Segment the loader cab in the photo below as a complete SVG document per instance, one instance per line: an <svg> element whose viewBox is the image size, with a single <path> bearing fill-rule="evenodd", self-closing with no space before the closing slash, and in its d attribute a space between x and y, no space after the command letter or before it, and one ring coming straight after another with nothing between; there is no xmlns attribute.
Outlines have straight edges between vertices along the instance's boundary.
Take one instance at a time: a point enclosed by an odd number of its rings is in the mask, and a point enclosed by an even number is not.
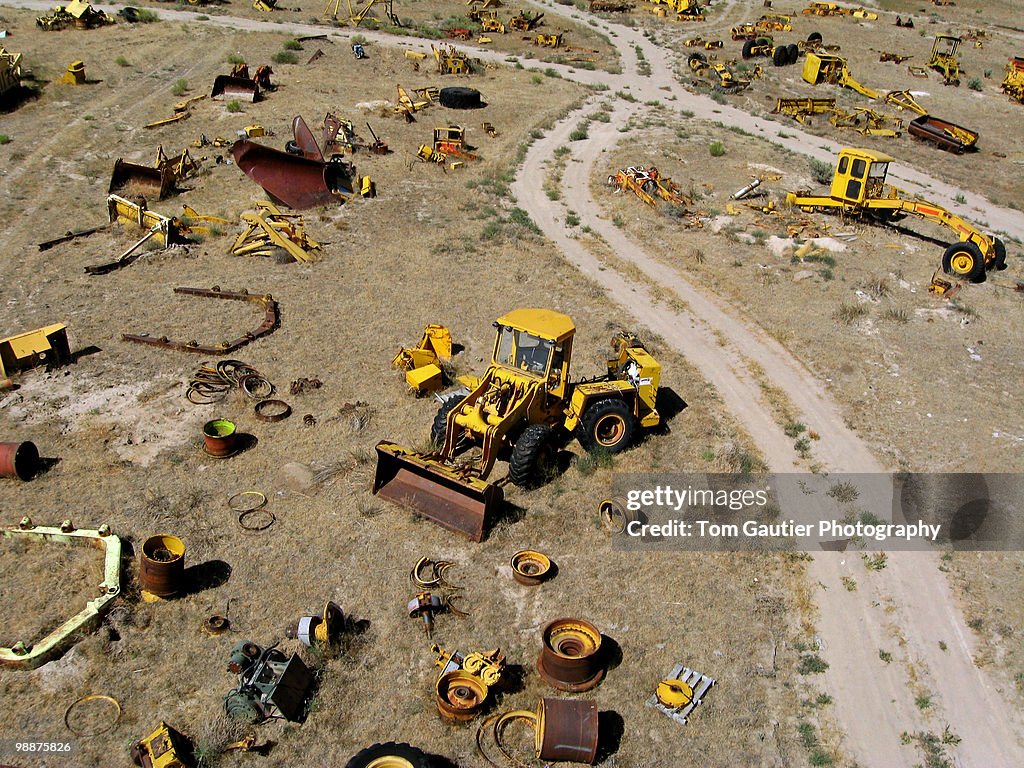
<svg viewBox="0 0 1024 768"><path fill-rule="evenodd" d="M866 199L881 196L889 164L894 159L886 154L866 150L844 149L840 153L833 179L830 194L832 198L851 204L862 204Z"/></svg>
<svg viewBox="0 0 1024 768"><path fill-rule="evenodd" d="M568 383L572 341L576 329L571 319L562 313L541 309L518 309L499 318L494 324L497 330L493 358L493 365L545 381L545 388L550 396L560 399L565 397Z"/></svg>

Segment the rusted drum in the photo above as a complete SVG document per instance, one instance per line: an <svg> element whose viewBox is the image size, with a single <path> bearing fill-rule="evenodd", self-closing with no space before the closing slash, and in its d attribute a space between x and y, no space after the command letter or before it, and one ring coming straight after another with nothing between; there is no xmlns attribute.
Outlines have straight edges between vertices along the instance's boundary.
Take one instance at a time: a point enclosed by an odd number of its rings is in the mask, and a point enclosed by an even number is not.
<svg viewBox="0 0 1024 768"><path fill-rule="evenodd" d="M436 703L439 711L444 718L457 722L469 722L480 712L487 698L488 688L479 677L463 670L456 670L439 676L436 685Z"/></svg>
<svg viewBox="0 0 1024 768"><path fill-rule="evenodd" d="M567 761L593 764L597 754L599 731L599 722L597 706L593 702L545 698L540 703L535 737L537 755L543 760Z"/></svg>
<svg viewBox="0 0 1024 768"><path fill-rule="evenodd" d="M24 481L31 480L39 469L39 451L32 441L25 441L20 443L0 443L0 477L12 478L16 477Z"/></svg>
<svg viewBox="0 0 1024 768"><path fill-rule="evenodd" d="M518 583L528 586L535 586L547 579L551 571L551 560L542 553L531 550L523 550L514 554L511 559L512 576Z"/></svg>
<svg viewBox="0 0 1024 768"><path fill-rule="evenodd" d="M234 452L236 439L236 427L234 423L225 419L215 419L206 423L203 428L204 440L204 450L209 454L216 457L224 457L229 456Z"/></svg>
<svg viewBox="0 0 1024 768"><path fill-rule="evenodd" d="M144 541L140 558L139 582L142 590L158 597L172 597L182 590L184 582L185 544L177 537L166 534L157 534Z"/></svg>
<svg viewBox="0 0 1024 768"><path fill-rule="evenodd" d="M558 690L573 692L586 691L596 686L604 676L605 670L601 650L601 633L594 625L585 620L573 618L562 618L550 622L542 631L542 650L537 662L538 672L547 683Z"/></svg>

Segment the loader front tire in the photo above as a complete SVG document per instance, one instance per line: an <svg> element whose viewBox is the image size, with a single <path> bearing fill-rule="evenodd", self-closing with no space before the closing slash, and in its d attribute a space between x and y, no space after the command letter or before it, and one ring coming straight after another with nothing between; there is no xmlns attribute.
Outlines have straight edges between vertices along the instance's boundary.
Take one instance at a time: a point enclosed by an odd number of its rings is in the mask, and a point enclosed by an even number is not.
<svg viewBox="0 0 1024 768"><path fill-rule="evenodd" d="M447 418L451 410L460 403L462 398L456 397L451 397L443 402L436 413L431 430L431 441L434 446L438 447L442 446L445 441L447 428Z"/></svg>
<svg viewBox="0 0 1024 768"><path fill-rule="evenodd" d="M621 452L632 444L636 428L636 421L631 408L624 400L609 397L593 403L584 411L577 429L577 438L584 449L589 452L604 451L611 453Z"/></svg>
<svg viewBox="0 0 1024 768"><path fill-rule="evenodd" d="M799 47L795 44L790 44L787 46L788 56L788 64L795 64L799 59L800 52Z"/></svg>
<svg viewBox="0 0 1024 768"><path fill-rule="evenodd" d="M741 54L743 59L748 59L752 58L753 54L753 49L755 45L755 40L747 40L744 44L742 48Z"/></svg>
<svg viewBox="0 0 1024 768"><path fill-rule="evenodd" d="M774 49L772 56L774 66L779 67L787 65L789 62L789 49L785 46L779 46Z"/></svg>
<svg viewBox="0 0 1024 768"><path fill-rule="evenodd" d="M944 253L942 263L943 270L948 274L967 279L971 282L976 283L985 282L985 262L980 250L973 242L965 241L951 244Z"/></svg>
<svg viewBox="0 0 1024 768"><path fill-rule="evenodd" d="M535 487L543 484L554 464L556 453L551 428L544 424L532 424L527 426L514 445L509 463L509 477L515 485L526 488Z"/></svg>

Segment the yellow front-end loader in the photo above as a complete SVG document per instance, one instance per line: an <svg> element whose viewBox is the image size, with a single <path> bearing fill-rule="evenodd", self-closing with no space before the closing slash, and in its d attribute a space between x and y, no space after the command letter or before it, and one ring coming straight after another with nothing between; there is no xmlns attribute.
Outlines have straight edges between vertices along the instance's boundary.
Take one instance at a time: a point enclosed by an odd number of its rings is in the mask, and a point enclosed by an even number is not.
<svg viewBox="0 0 1024 768"><path fill-rule="evenodd" d="M378 460L372 492L479 542L504 498L502 482L490 483L487 479L499 458L509 462L508 480L520 487L540 486L554 470L561 433L574 434L585 450L617 453L632 445L640 428L656 427L661 421L656 405L661 366L634 336L622 332L613 341L613 355L607 362L607 374L594 379L571 382L569 375L575 325L569 316L547 309L517 309L499 318L491 365L482 377L462 377L470 392L444 399L433 422L431 437L436 450L420 453L383 440L376 446Z"/></svg>
<svg viewBox="0 0 1024 768"><path fill-rule="evenodd" d="M1006 269L1006 248L1001 238L987 234L941 206L926 201L911 199L909 193L886 183L887 169L894 158L882 153L863 149L845 148L840 151L833 177L829 196L812 196L792 191L786 195L787 203L809 212L820 210L873 219L880 223L893 223L909 214L934 222L953 232L959 238L945 249L942 261L943 271L976 283L985 281L988 269Z"/></svg>

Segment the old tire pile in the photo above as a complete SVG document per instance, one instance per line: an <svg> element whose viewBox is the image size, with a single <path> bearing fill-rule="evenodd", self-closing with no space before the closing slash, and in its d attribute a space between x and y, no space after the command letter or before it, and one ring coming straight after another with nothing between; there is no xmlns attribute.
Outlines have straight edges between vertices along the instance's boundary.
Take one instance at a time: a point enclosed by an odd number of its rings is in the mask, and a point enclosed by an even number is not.
<svg viewBox="0 0 1024 768"><path fill-rule="evenodd" d="M484 106L482 101L480 92L473 88L457 87L445 87L440 90L439 101L442 106L453 109L476 109Z"/></svg>
<svg viewBox="0 0 1024 768"><path fill-rule="evenodd" d="M432 764L428 756L420 750L405 743L388 742L376 744L361 751L347 762L345 768L367 768L372 765L376 768L432 768Z"/></svg>

